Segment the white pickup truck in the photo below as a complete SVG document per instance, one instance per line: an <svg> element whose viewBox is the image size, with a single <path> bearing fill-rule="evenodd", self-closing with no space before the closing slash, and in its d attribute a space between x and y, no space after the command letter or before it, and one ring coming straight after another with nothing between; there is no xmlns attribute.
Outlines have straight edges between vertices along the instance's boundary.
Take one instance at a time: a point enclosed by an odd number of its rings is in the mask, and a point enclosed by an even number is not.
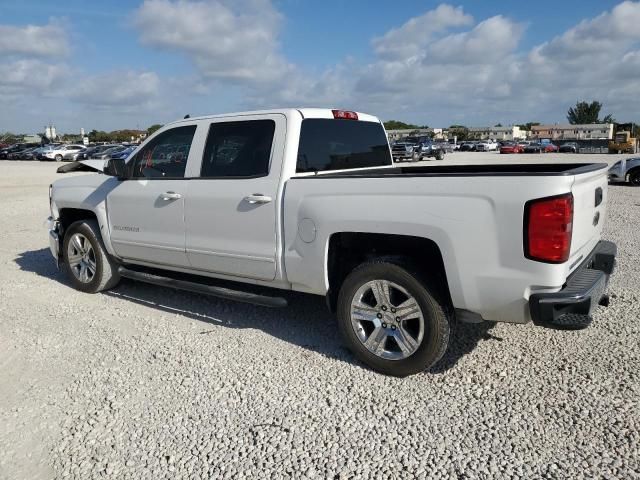
<svg viewBox="0 0 640 480"><path fill-rule="evenodd" d="M50 188L49 248L75 288L91 293L114 287L121 277L273 307L287 305L278 289L322 295L337 314L339 328L347 345L362 362L383 373L402 376L425 370L439 360L447 348L454 321L496 321L578 328L588 325L596 305L607 303L606 288L615 262L616 246L600 239L606 213L608 168L603 164L561 164L394 167L384 127L377 118L362 113L324 109L289 109L189 118L163 126L125 160L77 162L59 170L96 169L105 172L71 176L55 181Z"/></svg>

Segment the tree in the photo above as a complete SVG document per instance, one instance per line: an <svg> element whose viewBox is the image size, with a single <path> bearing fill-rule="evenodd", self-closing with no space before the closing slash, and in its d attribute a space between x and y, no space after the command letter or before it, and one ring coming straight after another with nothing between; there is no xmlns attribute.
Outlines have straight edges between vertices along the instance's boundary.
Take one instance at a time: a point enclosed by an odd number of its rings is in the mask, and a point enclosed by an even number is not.
<svg viewBox="0 0 640 480"><path fill-rule="evenodd" d="M594 101L590 103L583 101L578 101L574 107L569 108L567 115L567 119L570 124L583 124L606 123L616 123L611 114L606 115L601 121L599 117L602 105L599 101Z"/></svg>
<svg viewBox="0 0 640 480"><path fill-rule="evenodd" d="M463 125L451 125L449 128L449 136L456 136L457 141L466 141L469 137L469 131L467 127Z"/></svg>
<svg viewBox="0 0 640 480"><path fill-rule="evenodd" d="M540 124L540 122L527 122L529 123L515 125L517 126L521 129L526 131L530 131L532 126L539 126Z"/></svg>
<svg viewBox="0 0 640 480"><path fill-rule="evenodd" d="M147 134L150 135L152 134L159 129L162 128L163 125L159 124L152 124L147 130Z"/></svg>
<svg viewBox="0 0 640 480"><path fill-rule="evenodd" d="M408 124L400 121L394 120L390 120L385 122L384 123L385 129L390 130L402 130L423 129L430 128L426 125L420 126L412 124Z"/></svg>
<svg viewBox="0 0 640 480"><path fill-rule="evenodd" d="M495 127L500 127L504 126L500 123L499 123L495 125L493 126Z"/></svg>

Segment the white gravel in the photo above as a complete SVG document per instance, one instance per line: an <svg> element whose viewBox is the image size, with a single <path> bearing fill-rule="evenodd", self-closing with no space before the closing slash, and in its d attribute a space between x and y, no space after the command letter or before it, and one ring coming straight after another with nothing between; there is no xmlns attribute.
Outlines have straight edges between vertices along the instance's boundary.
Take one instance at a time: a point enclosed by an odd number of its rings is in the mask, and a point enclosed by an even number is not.
<svg viewBox="0 0 640 480"><path fill-rule="evenodd" d="M611 282L612 306L598 310L594 324L586 331L564 332L519 325L461 325L450 350L436 370L402 380L379 375L358 364L340 344L335 321L326 311L323 298L289 294L290 309L270 310L125 281L108 294L88 295L72 290L50 256L43 222L48 214L47 189L57 165L1 161L0 166L0 465L0 479L91 478L146 479L181 478L640 478L640 323L640 188L611 186L606 237L619 245L619 267ZM480 154L455 154L452 159L459 162L495 160ZM579 161L593 161L597 156L583 156Z"/></svg>

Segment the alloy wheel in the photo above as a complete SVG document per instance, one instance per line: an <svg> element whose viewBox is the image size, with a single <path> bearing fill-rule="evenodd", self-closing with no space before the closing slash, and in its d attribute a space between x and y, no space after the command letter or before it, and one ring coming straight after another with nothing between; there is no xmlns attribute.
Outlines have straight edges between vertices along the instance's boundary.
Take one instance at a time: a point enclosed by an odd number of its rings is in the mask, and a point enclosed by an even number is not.
<svg viewBox="0 0 640 480"><path fill-rule="evenodd" d="M83 234L75 233L71 238L68 244L67 251L67 259L71 271L76 278L83 283L90 283L93 279L96 273L97 268L95 252L89 240Z"/></svg>
<svg viewBox="0 0 640 480"><path fill-rule="evenodd" d="M351 304L351 324L357 337L365 348L372 353L381 358L389 360L402 360L414 354L420 346L424 337L425 325L423 313L417 301L406 289L395 283L385 280L372 280L361 286L354 295Z"/></svg>

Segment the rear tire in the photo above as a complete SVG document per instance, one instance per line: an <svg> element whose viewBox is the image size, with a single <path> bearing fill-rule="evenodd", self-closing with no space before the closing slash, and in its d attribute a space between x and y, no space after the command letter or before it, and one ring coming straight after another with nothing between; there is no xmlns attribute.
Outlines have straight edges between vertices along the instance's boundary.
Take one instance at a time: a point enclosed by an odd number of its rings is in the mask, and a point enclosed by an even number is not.
<svg viewBox="0 0 640 480"><path fill-rule="evenodd" d="M637 171L632 171L629 175L629 182L634 186L640 186L640 170L635 170Z"/></svg>
<svg viewBox="0 0 640 480"><path fill-rule="evenodd" d="M435 288L429 287L426 277L416 271L406 263L396 259L382 258L359 265L347 276L340 290L337 304L338 324L345 343L359 360L380 373L399 377L403 377L421 372L431 367L442 358L448 346L451 328L447 305Z"/></svg>
<svg viewBox="0 0 640 480"><path fill-rule="evenodd" d="M436 160L444 160L445 154L444 156L444 152L441 150L437 152L436 156Z"/></svg>
<svg viewBox="0 0 640 480"><path fill-rule="evenodd" d="M117 264L107 252L101 237L99 226L97 220L81 220L72 224L65 233L63 243L63 268L75 289L88 293L95 293L112 288L120 281Z"/></svg>

